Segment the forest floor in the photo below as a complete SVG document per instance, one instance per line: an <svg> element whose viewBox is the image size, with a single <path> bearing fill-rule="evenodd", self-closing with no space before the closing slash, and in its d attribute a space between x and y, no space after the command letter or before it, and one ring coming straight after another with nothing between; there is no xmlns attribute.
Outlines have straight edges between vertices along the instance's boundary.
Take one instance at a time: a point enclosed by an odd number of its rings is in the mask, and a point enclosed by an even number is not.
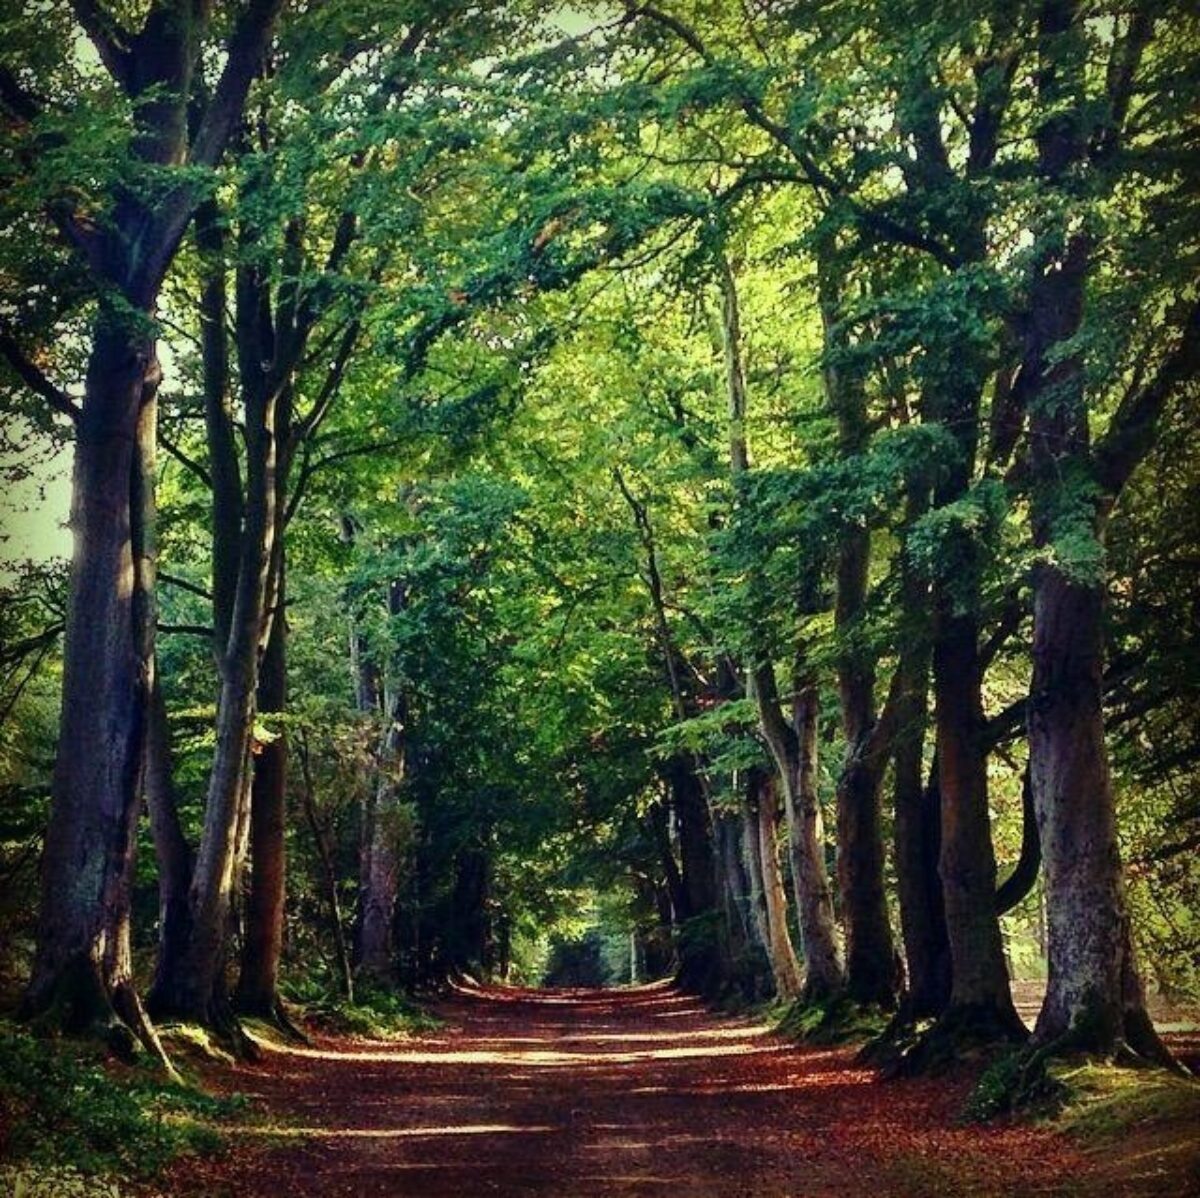
<svg viewBox="0 0 1200 1198"><path fill-rule="evenodd" d="M718 1015L667 987L605 991L535 991L484 989L460 992L436 1008L446 1027L430 1035L400 1042L320 1039L308 1047L270 1047L259 1064L222 1067L209 1081L250 1096L263 1121L234 1134L233 1151L218 1157L180 1160L158 1191L173 1196L403 1196L471 1198L476 1195L551 1195L557 1198L662 1194L677 1198L973 1195L1177 1195L1200 1192L1194 1125L1121 1129L1097 1141L1023 1121L964 1127L956 1119L972 1083L971 1074L884 1082L853 1063L854 1049L795 1046L752 1019Z"/></svg>

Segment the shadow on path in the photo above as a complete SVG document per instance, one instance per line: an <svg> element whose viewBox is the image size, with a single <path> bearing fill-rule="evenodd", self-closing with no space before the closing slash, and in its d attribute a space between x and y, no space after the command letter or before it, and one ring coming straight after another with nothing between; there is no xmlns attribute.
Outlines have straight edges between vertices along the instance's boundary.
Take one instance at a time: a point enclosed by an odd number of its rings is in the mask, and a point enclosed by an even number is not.
<svg viewBox="0 0 1200 1198"><path fill-rule="evenodd" d="M223 1160L192 1163L170 1182L172 1195L395 1196L552 1195L558 1198L619 1195L726 1196L899 1196L1063 1193L1083 1167L1083 1158L1053 1133L1026 1127L962 1128L953 1121L970 1080L964 1077L882 1083L852 1063L852 1049L802 1049L774 1037L762 1023L714 1014L688 997L662 985L609 991L462 989L438 1008L448 1027L438 1034L396 1044L326 1039L309 1048L271 1049L261 1066L230 1069L221 1082L255 1097L277 1123L269 1132L245 1128L233 1153Z"/></svg>

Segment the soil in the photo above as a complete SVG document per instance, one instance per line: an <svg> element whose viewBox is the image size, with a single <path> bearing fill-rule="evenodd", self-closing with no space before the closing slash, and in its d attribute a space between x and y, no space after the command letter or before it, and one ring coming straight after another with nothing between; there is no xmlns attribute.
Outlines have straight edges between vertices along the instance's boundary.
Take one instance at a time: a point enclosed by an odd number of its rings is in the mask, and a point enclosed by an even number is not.
<svg viewBox="0 0 1200 1198"><path fill-rule="evenodd" d="M484 989L461 991L437 1008L447 1025L435 1034L397 1043L323 1039L306 1048L271 1048L257 1065L230 1066L214 1081L253 1097L272 1126L243 1128L228 1155L179 1163L162 1191L173 1196L412 1196L416 1198L471 1198L475 1195L550 1195L560 1198L630 1195L682 1198L795 1198L1126 1193L1114 1180L1112 1164L1057 1131L1023 1122L961 1127L956 1119L973 1075L883 1081L853 1063L854 1048L819 1049L788 1044L751 1019L718 1015L670 988L655 986L612 991Z"/></svg>

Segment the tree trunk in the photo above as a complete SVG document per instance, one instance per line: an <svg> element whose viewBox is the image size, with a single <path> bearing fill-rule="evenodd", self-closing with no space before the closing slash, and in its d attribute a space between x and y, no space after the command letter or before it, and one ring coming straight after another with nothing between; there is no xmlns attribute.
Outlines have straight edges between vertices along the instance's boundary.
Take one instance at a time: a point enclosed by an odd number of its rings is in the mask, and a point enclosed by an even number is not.
<svg viewBox="0 0 1200 1198"><path fill-rule="evenodd" d="M941 817L940 873L953 972L949 1006L942 1016L951 1026L996 1039L1023 1039L1024 1027L1013 1007L996 906L996 869L988 809L987 750L981 694L982 678L975 617L954 609L959 599L943 590L935 600L935 638L933 659Z"/></svg>
<svg viewBox="0 0 1200 1198"><path fill-rule="evenodd" d="M835 628L839 639L837 676L846 757L837 784L837 870L846 938L846 992L856 1002L890 1008L895 1005L896 970L895 951L884 890L884 850L881 826L881 782L887 755L884 746L872 743L878 738L874 693L875 669L869 648L860 643L860 624L867 603L871 532L866 525L848 521L840 528L836 570ZM817 246L818 292L826 358L823 374L827 401L838 420L839 454L847 461L866 452L870 438L866 393L861 371L839 364L836 356L850 347L843 323L842 284L832 238L822 237Z"/></svg>
<svg viewBox="0 0 1200 1198"><path fill-rule="evenodd" d="M1099 586L1076 583L1050 565L1038 569L1035 584L1033 671L1029 720L1032 777L1045 870L1049 972L1047 991L1035 1030L1036 1041L1074 1051L1112 1054L1124 1043L1153 1060L1169 1060L1146 1012L1143 990L1134 959L1124 896L1112 789L1102 717L1102 592Z"/></svg>
<svg viewBox="0 0 1200 1198"><path fill-rule="evenodd" d="M911 1022L938 1016L949 1002L951 979L949 946L938 861L940 850L940 792L935 761L928 788L924 780L924 742L928 719L930 658L926 610L929 597L928 587L911 567L904 566L902 584L904 624L898 666L896 720L893 761L895 862L900 916L907 970L907 987L901 1016ZM906 519L910 527L928 507L925 499L910 495Z"/></svg>
<svg viewBox="0 0 1200 1198"><path fill-rule="evenodd" d="M690 759L677 757L668 764L667 777L678 830L682 895L687 915L681 916L679 935L680 967L677 981L684 988L702 994L715 993L726 979L723 932L716 856L708 805L702 784Z"/></svg>
<svg viewBox="0 0 1200 1198"><path fill-rule="evenodd" d="M940 796L935 765L928 787L922 782L922 757L919 731L913 744L902 730L898 737L894 765L897 884L907 969L907 991L902 1014L911 1022L940 1015L949 1003L952 971L938 862L940 850ZM901 728L908 721L901 712Z"/></svg>
<svg viewBox="0 0 1200 1198"><path fill-rule="evenodd" d="M771 939L766 905L764 875L758 814L758 789L762 785L763 771L748 771L745 794L742 807L744 863L749 883L749 904L752 922L757 940L770 961Z"/></svg>
<svg viewBox="0 0 1200 1198"><path fill-rule="evenodd" d="M768 952L777 998L789 1001L799 997L802 987L802 977L787 925L787 902L783 874L779 863L777 839L779 812L779 801L771 776L764 771L755 771L756 791L753 805L756 816L757 852L762 871L763 901Z"/></svg>
<svg viewBox="0 0 1200 1198"><path fill-rule="evenodd" d="M267 598L276 520L275 395L258 393L253 386L246 388L247 470L246 501L234 607L229 623L229 638L220 655L215 749L205 804L205 820L191 888L192 933L183 969L164 997L171 1013L214 1026L228 1025L225 973L230 912L239 873L238 834L248 789L261 641L268 626Z"/></svg>
<svg viewBox="0 0 1200 1198"><path fill-rule="evenodd" d="M132 1052L135 1035L160 1052L141 1010L130 972L129 909L138 813L147 757L150 702L154 674L153 479L156 397L159 372L152 336L105 308L97 319L75 452L72 510L74 540L64 654L63 699L49 823L44 852L36 954L24 1009L70 1031L101 1034L118 1051Z"/></svg>
<svg viewBox="0 0 1200 1198"><path fill-rule="evenodd" d="M404 694L399 690L390 700L387 725L378 757L378 778L368 801L361 848L359 909L357 927L356 961L358 976L381 982L391 982L396 974L393 931L400 876L400 861L398 847L398 809L403 794L406 766L406 731L407 709Z"/></svg>
<svg viewBox="0 0 1200 1198"><path fill-rule="evenodd" d="M166 705L157 677L153 688L146 786L146 797L158 872L159 904L159 929L155 976L147 1001L150 1010L156 1009L158 989L178 974L189 941L191 922L189 897L192 869L192 854L180 824L174 785Z"/></svg>
<svg viewBox="0 0 1200 1198"><path fill-rule="evenodd" d="M286 866L285 851L288 744L286 733L282 730L253 757L250 805L250 888L247 902L236 1003L240 1011L275 1021L283 1016L277 990L283 939ZM283 611L284 589L282 578L276 589L276 612L258 678L258 710L264 714L285 712L287 699L286 624Z"/></svg>
<svg viewBox="0 0 1200 1198"><path fill-rule="evenodd" d="M805 968L803 998L810 1002L822 1002L843 992L844 976L837 946L833 908L824 853L823 822L817 787L817 700L815 687L809 686L799 691L793 705L793 725L785 721L780 711L773 671L768 666L751 675L749 689L758 706L761 725L774 759L788 823L790 855Z"/></svg>
<svg viewBox="0 0 1200 1198"><path fill-rule="evenodd" d="M1104 579L1101 572L1071 574L1052 557L1035 569L1033 669L1029 706L1030 771L1045 871L1049 976L1047 991L1035 1030L1036 1042L1054 1049L1111 1054L1124 1045L1153 1060L1171 1060L1150 1022L1134 957L1125 898L1102 708ZM1080 331L1092 254L1087 233L1050 228L1030 284L1022 376L1029 382L1034 540L1039 547L1051 546L1059 536L1089 537L1102 561L1106 515L1113 496L1096 495L1083 362L1078 353L1055 352ZM1086 124L1078 102L1083 89L1075 47L1084 36L1082 14L1072 0L1046 0L1039 15L1041 68L1037 79L1042 100L1059 114L1038 130L1039 171L1047 188L1074 187L1074 172L1087 156Z"/></svg>

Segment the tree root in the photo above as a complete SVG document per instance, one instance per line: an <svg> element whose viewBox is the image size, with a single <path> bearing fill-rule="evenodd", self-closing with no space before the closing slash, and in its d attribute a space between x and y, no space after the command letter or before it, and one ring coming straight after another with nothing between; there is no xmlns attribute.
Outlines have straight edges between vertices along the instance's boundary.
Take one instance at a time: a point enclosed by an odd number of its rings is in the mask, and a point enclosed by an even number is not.
<svg viewBox="0 0 1200 1198"><path fill-rule="evenodd" d="M883 1031L863 1045L855 1059L856 1063L865 1067L877 1069L885 1079L899 1074L904 1055L913 1048L930 1023L930 1019L919 1019L902 1003L901 1007L893 1013Z"/></svg>
<svg viewBox="0 0 1200 1198"><path fill-rule="evenodd" d="M801 997L789 1006L779 1023L778 1030L784 1035L801 1042L819 1045L835 1045L879 1037L885 1015L878 1007L860 1005L843 993L818 1000L812 1000Z"/></svg>
<svg viewBox="0 0 1200 1198"><path fill-rule="evenodd" d="M131 980L125 979L108 989L95 962L82 955L60 968L51 985L40 992L27 994L21 1013L37 1034L49 1036L60 1034L98 1041L116 1058L132 1064L143 1052L171 1077L177 1076L154 1026L148 1018Z"/></svg>
<svg viewBox="0 0 1200 1198"><path fill-rule="evenodd" d="M990 1005L960 1004L950 1007L928 1027L918 1033L889 1065L888 1076L913 1076L939 1073L965 1061L990 1059L1026 1042L1029 1033L1017 1017Z"/></svg>
<svg viewBox="0 0 1200 1198"><path fill-rule="evenodd" d="M279 996L275 995L268 1004L237 1002L237 1013L242 1017L258 1019L279 1033L294 1044L311 1045L311 1039L299 1024L295 1021Z"/></svg>

